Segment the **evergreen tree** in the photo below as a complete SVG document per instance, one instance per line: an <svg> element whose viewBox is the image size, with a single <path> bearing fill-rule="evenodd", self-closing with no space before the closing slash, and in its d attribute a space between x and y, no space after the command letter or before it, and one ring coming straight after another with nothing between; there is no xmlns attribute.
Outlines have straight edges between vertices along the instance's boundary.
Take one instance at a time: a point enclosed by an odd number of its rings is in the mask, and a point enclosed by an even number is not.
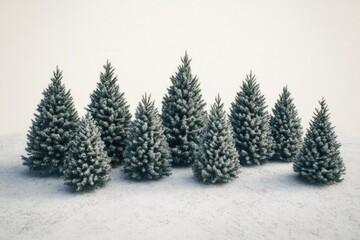
<svg viewBox="0 0 360 240"><path fill-rule="evenodd" d="M123 163L123 153L127 136L131 123L131 115L129 111L129 106L125 100L124 93L120 92L117 82L117 78L114 74L114 69L108 60L107 63L103 66L105 71L100 74L100 82L98 82L96 90L90 95L91 101L87 109L91 114L96 124L100 129L101 133L101 137L106 146L105 148L112 164Z"/></svg>
<svg viewBox="0 0 360 240"><path fill-rule="evenodd" d="M75 137L70 143L69 152L65 159L64 170L64 176L65 184L68 185L76 191L80 191L90 189L94 189L103 186L110 179L109 175L111 168L109 159L104 148L105 146L100 136L100 132L89 114L86 114L86 116L82 118L78 126Z"/></svg>
<svg viewBox="0 0 360 240"><path fill-rule="evenodd" d="M232 124L236 147L239 154L240 163L243 165L258 165L262 164L272 157L273 153L273 141L269 125L269 116L266 110L265 97L261 94L259 85L256 81L255 75L251 73L247 76L241 87L241 91L238 92L234 102L232 103L231 108L230 120Z"/></svg>
<svg viewBox="0 0 360 240"><path fill-rule="evenodd" d="M70 91L66 91L64 84L62 82L62 72L57 68L53 73L53 78L51 78L51 82L43 92L43 98L37 108L37 112L30 128L27 135L27 146L26 148L27 156L22 156L23 164L28 166L32 170L36 170L43 174L61 174L65 157L69 144L73 137L76 126L78 122L78 116L74 106L73 100Z"/></svg>
<svg viewBox="0 0 360 240"><path fill-rule="evenodd" d="M171 174L171 164L170 151L165 137L162 123L157 110L154 105L154 101L150 100L150 96L145 95L137 108L135 115L135 119L132 124L129 134L128 141L125 150L125 157L124 172L134 179L139 180L155 180Z"/></svg>
<svg viewBox="0 0 360 240"><path fill-rule="evenodd" d="M343 180L341 177L345 172L345 166L341 157L339 149L341 145L338 143L334 128L331 123L326 102L323 98L319 103L321 107L320 110L316 109L315 114L311 122L306 134L303 145L298 156L293 165L294 171L300 174L300 176L313 183L319 183L330 184L335 182L339 182Z"/></svg>
<svg viewBox="0 0 360 240"><path fill-rule="evenodd" d="M302 134L302 129L300 119L290 94L286 86L285 88L284 86L282 94L280 94L278 101L277 101L273 110L273 114L270 118L270 122L271 130L274 141L274 152L273 160L277 160L281 161L290 162L294 161L298 153L301 146Z"/></svg>
<svg viewBox="0 0 360 240"><path fill-rule="evenodd" d="M188 165L192 164L198 151L199 147L201 132L204 124L206 113L204 109L205 104L202 98L199 81L197 77L192 76L190 64L191 60L188 56L186 52L184 58L181 59L182 63L178 68L178 72L173 76L171 78L172 85L168 88L168 92L163 99L162 115L162 119L165 130L166 137L170 148L173 164L180 165Z"/></svg>
<svg viewBox="0 0 360 240"><path fill-rule="evenodd" d="M224 110L224 105L219 96L215 99L215 103L212 107L202 135L202 139L199 152L195 161L192 166L193 172L196 178L205 183L225 183L235 178L236 178L239 167L239 159L229 123L226 118L226 114Z"/></svg>

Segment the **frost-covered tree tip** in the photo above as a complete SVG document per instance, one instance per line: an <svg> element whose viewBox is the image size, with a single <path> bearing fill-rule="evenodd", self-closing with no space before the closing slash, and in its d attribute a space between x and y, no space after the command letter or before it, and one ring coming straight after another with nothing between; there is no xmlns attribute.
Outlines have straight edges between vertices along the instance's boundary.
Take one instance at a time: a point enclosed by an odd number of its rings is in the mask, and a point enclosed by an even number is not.
<svg viewBox="0 0 360 240"><path fill-rule="evenodd" d="M331 123L327 105L323 98L320 102L320 110L315 108L315 113L305 137L303 145L297 158L293 165L294 171L300 174L300 176L312 183L317 183L330 184L335 182L339 182L343 180L342 175L345 174L345 166L341 157L339 149L341 145L338 143L334 128Z"/></svg>

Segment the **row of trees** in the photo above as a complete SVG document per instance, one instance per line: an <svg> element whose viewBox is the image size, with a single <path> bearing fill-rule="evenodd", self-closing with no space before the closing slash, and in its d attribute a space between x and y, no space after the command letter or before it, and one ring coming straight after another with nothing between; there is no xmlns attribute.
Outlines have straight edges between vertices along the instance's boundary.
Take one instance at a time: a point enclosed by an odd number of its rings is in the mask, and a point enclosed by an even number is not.
<svg viewBox="0 0 360 240"><path fill-rule="evenodd" d="M119 89L113 67L109 61L105 64L95 91L90 95L91 102L86 109L88 113L80 120L75 109L71 95L62 82L62 72L56 69L50 84L43 92L44 96L40 103L29 131L26 150L28 156L22 156L25 165L44 174L62 174L67 184L77 191L102 186L108 181L111 165L123 164L124 172L132 178L140 180L145 179L157 179L171 174L171 167L180 165L191 166L195 177L204 183L224 183L236 178L240 165L260 165L269 160L294 162L294 171L311 182L326 183L340 182L345 169L339 150L340 145L337 141L334 130L330 123L328 109L324 99L320 103L320 109L316 111L303 142L301 123L290 93L285 86L273 110L273 115L269 115L266 109L265 97L261 94L259 85L251 72L246 77L231 107L229 117L225 111L219 95L207 115L198 79L191 74L190 60L186 53L176 74L171 77L171 85L163 99L162 110L160 115L149 95L144 95L136 110L133 122L124 94Z"/></svg>

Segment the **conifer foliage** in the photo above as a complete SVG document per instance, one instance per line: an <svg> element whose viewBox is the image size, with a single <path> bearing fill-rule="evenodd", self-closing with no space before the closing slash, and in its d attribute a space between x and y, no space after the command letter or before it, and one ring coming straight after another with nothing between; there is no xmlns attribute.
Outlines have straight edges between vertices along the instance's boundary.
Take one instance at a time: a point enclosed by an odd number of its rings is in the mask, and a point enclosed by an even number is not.
<svg viewBox="0 0 360 240"><path fill-rule="evenodd" d="M100 136L100 132L89 114L81 119L76 132L75 138L71 141L68 155L65 160L64 169L64 176L65 184L70 186L73 190L78 191L94 189L103 186L110 179L109 175L111 168L109 159L105 150L104 149L105 146Z"/></svg>
<svg viewBox="0 0 360 240"><path fill-rule="evenodd" d="M247 76L241 87L241 91L238 92L234 102L232 103L231 108L230 120L233 128L234 135L236 146L238 152L241 165L260 165L267 161L273 154L273 141L269 125L269 116L266 110L265 97L261 94L259 85L256 81L255 74L254 76L251 71Z"/></svg>
<svg viewBox="0 0 360 240"><path fill-rule="evenodd" d="M302 129L300 119L298 115L297 111L290 93L286 87L284 87L282 92L272 111L273 113L270 118L270 122L271 130L274 141L274 153L273 160L288 162L294 161L298 153L301 146L302 136Z"/></svg>
<svg viewBox="0 0 360 240"><path fill-rule="evenodd" d="M237 177L238 170L240 166L237 152L229 123L226 118L226 114L224 110L224 105L219 96L215 99L215 103L212 107L202 135L200 150L194 163L192 166L193 172L197 179L205 183L225 183Z"/></svg>
<svg viewBox="0 0 360 240"><path fill-rule="evenodd" d="M192 75L190 65L191 61L188 57L187 53L185 53L185 57L181 59L182 63L178 68L178 72L173 76L171 78L172 85L168 88L168 92L163 99L162 115L162 119L165 130L166 137L170 148L173 164L178 165L188 165L192 164L198 151L199 147L201 132L204 124L206 113L204 109L205 104L202 98L199 81L197 77Z"/></svg>
<svg viewBox="0 0 360 240"><path fill-rule="evenodd" d="M27 135L27 146L26 148L27 156L22 156L23 164L28 166L32 170L37 170L42 174L62 174L64 160L69 144L73 137L76 126L78 122L78 116L74 106L73 100L70 91L66 91L64 84L62 82L62 72L57 68L54 72L49 85L43 92L43 98L37 108L37 112L30 128Z"/></svg>
<svg viewBox="0 0 360 240"><path fill-rule="evenodd" d="M100 81L98 82L96 90L90 95L91 101L87 109L91 114L96 124L100 128L102 141L105 143L105 148L112 164L123 163L123 153L127 136L131 123L131 115L129 111L129 106L125 100L124 93L120 92L117 82L117 78L114 74L114 69L108 60L107 63L103 66L105 71L100 74Z"/></svg>
<svg viewBox="0 0 360 240"><path fill-rule="evenodd" d="M331 123L327 105L323 98L320 102L320 110L315 109L315 114L311 122L306 134L303 145L297 158L294 163L293 167L294 171L300 174L300 176L312 183L316 183L329 184L342 181L342 175L345 174L345 166L341 157L339 149L341 145L338 143L334 128Z"/></svg>
<svg viewBox="0 0 360 240"><path fill-rule="evenodd" d="M136 110L135 117L130 130L125 152L124 173L136 180L155 180L171 174L171 165L170 152L164 133L164 131L158 111L154 105L154 101L151 100L150 96L144 95Z"/></svg>

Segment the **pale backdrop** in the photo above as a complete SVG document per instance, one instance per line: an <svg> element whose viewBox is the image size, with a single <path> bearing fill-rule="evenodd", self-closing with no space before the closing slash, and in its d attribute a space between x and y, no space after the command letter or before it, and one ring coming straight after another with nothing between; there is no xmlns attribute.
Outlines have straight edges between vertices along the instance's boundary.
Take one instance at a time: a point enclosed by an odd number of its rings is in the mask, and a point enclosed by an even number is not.
<svg viewBox="0 0 360 240"><path fill-rule="evenodd" d="M28 1L0 0L0 135L26 132L37 105L56 65L64 71L64 82L71 91L80 115L84 114L84 108L89 102L89 94L94 90L104 63L109 59L116 68L121 90L125 92L133 114L143 92L149 92L155 98L157 107L161 107L161 100L171 82L169 78L176 70L186 49L193 60L192 65L193 73L198 75L204 98L209 107L219 92L228 109L246 74L252 69L255 73L267 100L268 106L272 107L283 86L287 85L292 93L304 126L308 128L308 122L321 97L325 97L331 111L331 118L338 133L350 136L360 136L360 94L360 1L331 0L237 1L224 0L138 1L59 1Z"/></svg>

